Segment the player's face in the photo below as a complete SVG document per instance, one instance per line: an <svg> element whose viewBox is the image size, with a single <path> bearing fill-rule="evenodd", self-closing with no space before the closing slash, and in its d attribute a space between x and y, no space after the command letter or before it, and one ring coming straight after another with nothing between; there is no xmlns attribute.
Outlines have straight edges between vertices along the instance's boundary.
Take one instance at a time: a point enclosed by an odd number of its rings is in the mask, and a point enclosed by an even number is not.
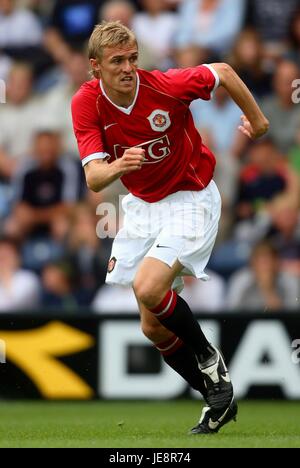
<svg viewBox="0 0 300 468"><path fill-rule="evenodd" d="M137 45L129 44L130 45L111 48L106 47L103 51L103 56L101 61L98 65L101 78L103 84L106 92L113 99L120 95L125 95L129 97L134 97L136 89L137 79L136 70L137 72L138 50Z"/></svg>

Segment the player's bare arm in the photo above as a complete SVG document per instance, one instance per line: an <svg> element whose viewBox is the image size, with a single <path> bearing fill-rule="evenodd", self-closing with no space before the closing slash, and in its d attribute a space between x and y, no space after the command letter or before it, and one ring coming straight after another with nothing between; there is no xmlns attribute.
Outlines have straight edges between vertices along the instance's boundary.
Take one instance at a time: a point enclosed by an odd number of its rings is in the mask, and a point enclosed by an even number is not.
<svg viewBox="0 0 300 468"><path fill-rule="evenodd" d="M99 192L116 180L124 175L134 171L140 170L144 161L146 151L141 148L130 148L124 151L123 157L110 164L104 160L94 160L88 163L85 167L85 174L88 188L95 192Z"/></svg>
<svg viewBox="0 0 300 468"><path fill-rule="evenodd" d="M259 107L250 91L231 66L225 63L213 63L211 65L217 73L220 79L220 84L225 87L229 94L239 107L241 108L245 115L241 115L242 125L238 127L240 131L251 139L256 139L264 135L268 130L269 126L269 122Z"/></svg>

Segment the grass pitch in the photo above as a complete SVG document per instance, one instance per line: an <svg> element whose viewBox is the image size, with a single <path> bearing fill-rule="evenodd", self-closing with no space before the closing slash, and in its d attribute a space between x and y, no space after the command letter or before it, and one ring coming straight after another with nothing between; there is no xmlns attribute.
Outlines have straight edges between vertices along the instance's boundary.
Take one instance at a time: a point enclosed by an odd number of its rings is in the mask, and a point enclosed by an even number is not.
<svg viewBox="0 0 300 468"><path fill-rule="evenodd" d="M219 434L200 436L188 436L187 432L198 420L202 404L196 401L148 402L91 402L83 403L9 402L1 401L0 406L0 447L44 447L139 448L172 448L227 447L300 447L300 402L243 402L239 404L238 422L226 425Z"/></svg>

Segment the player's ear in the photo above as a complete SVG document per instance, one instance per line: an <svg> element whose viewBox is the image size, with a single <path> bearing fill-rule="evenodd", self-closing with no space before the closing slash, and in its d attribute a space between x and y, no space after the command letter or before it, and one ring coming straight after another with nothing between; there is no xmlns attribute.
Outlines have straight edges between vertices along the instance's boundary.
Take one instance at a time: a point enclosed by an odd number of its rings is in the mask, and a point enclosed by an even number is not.
<svg viewBox="0 0 300 468"><path fill-rule="evenodd" d="M100 65L97 59L90 59L90 64L94 72L96 72L99 77L100 77Z"/></svg>

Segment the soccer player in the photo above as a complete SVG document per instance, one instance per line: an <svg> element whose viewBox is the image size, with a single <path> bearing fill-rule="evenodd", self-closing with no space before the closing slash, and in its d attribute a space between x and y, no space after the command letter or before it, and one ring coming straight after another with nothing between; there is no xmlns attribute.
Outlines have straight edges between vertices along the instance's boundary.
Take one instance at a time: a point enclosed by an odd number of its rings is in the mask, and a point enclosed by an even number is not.
<svg viewBox="0 0 300 468"><path fill-rule="evenodd" d="M215 159L210 150L203 145L201 138L194 125L189 105L195 99L209 100L217 86L224 86L243 112L241 131L253 140L267 132L269 124L247 88L230 66L221 62L188 69L175 69L165 72L155 71L151 72L138 69L138 45L134 33L118 22L96 25L89 42L89 56L94 78L82 86L72 100L73 123L88 187L97 193L120 177L130 193L122 201L125 214L124 225L114 240L106 281L110 284L132 285L139 305L143 333L155 344L165 361L193 387L202 393L207 404L203 411L199 422L190 432L194 434L214 433L236 416L237 410L232 384L221 353L215 346L208 342L188 305L178 294L182 289L182 276L187 274L207 280L204 270L210 257L216 237L221 208L220 194L213 180Z"/></svg>

